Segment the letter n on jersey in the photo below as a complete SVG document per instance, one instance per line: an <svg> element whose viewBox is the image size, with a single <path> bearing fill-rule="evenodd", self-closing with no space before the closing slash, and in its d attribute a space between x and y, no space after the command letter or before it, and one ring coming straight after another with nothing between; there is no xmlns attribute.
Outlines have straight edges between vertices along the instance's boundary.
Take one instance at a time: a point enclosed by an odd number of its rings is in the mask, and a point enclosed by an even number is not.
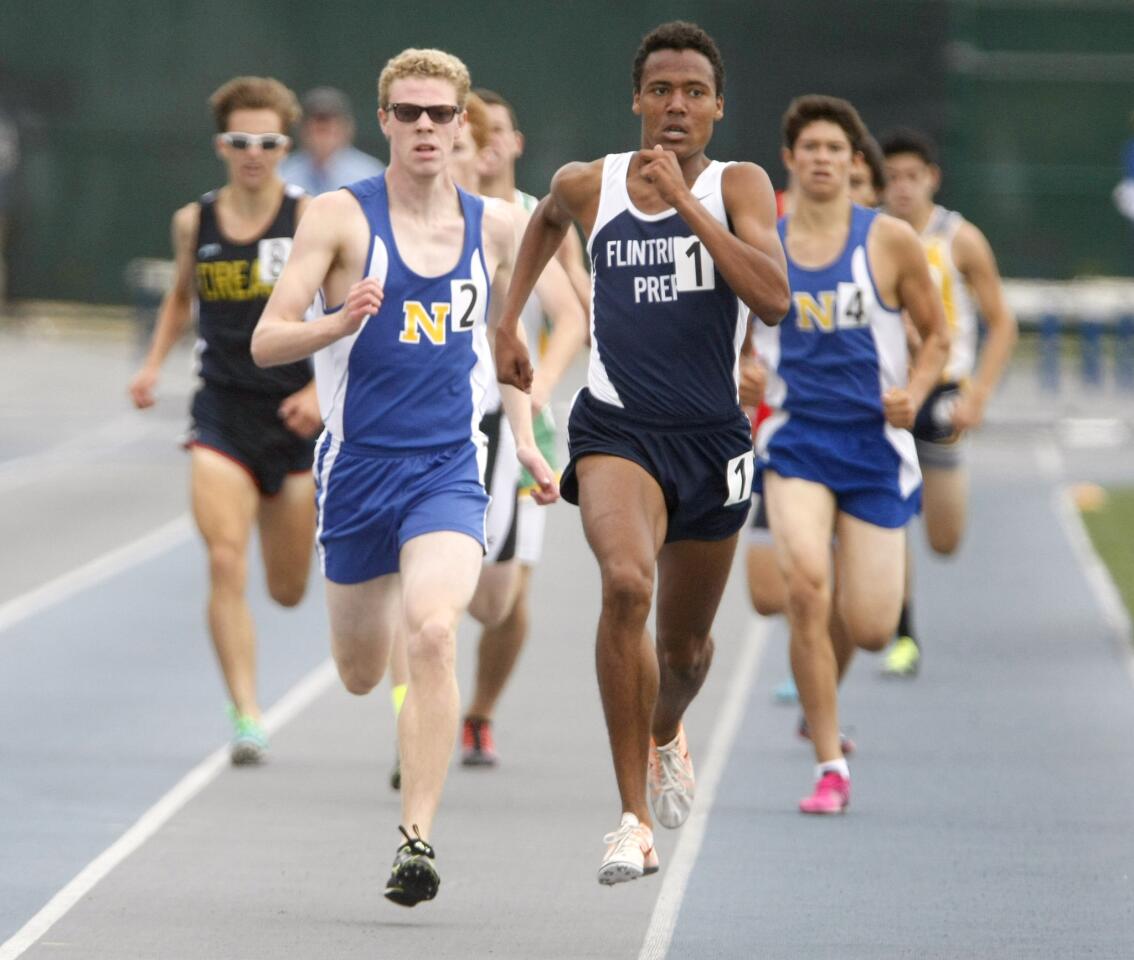
<svg viewBox="0 0 1134 960"><path fill-rule="evenodd" d="M445 345L447 321L451 310L451 304L442 302L432 303L430 311L426 310L423 304L418 301L405 301L403 309L403 328L399 335L399 342L410 344L420 343L422 331L434 345L441 346Z"/></svg>
<svg viewBox="0 0 1134 960"><path fill-rule="evenodd" d="M810 331L817 328L822 332L832 332L835 328L835 307L836 297L834 291L821 291L818 302L807 292L794 292L798 329L802 331Z"/></svg>

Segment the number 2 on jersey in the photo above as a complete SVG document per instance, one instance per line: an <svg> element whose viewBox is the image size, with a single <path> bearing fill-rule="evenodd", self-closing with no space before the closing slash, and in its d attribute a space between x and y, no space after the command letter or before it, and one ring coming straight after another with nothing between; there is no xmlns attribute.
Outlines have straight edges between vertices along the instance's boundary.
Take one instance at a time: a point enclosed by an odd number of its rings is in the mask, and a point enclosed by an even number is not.
<svg viewBox="0 0 1134 960"><path fill-rule="evenodd" d="M726 479L729 495L724 504L727 507L747 502L751 496L754 468L754 452L750 450L729 460L726 469Z"/></svg>

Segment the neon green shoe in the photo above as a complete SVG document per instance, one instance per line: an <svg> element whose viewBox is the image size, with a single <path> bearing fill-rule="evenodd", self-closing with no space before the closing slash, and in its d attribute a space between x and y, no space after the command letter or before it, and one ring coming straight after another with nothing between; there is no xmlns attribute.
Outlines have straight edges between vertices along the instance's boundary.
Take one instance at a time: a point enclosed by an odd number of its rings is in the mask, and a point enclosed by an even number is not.
<svg viewBox="0 0 1134 960"><path fill-rule="evenodd" d="M268 744L266 733L260 721L246 714L239 713L234 706L229 705L228 712L234 728L230 751L231 764L239 766L261 764L266 761Z"/></svg>
<svg viewBox="0 0 1134 960"><path fill-rule="evenodd" d="M881 673L886 677L913 677L917 675L919 669L921 656L919 646L911 636L899 636L886 653Z"/></svg>

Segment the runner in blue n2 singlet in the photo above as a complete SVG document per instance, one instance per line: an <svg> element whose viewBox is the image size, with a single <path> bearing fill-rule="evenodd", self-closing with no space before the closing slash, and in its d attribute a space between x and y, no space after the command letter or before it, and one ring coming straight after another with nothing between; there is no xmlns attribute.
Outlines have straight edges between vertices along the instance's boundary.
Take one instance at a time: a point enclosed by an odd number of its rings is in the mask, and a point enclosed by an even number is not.
<svg viewBox="0 0 1134 960"><path fill-rule="evenodd" d="M429 278L414 274L400 258L390 223L385 174L347 187L364 211L372 236L366 275L399 295L384 300L380 309L354 336L340 339L315 356L317 379L327 427L317 449L316 471L319 518L318 540L326 578L338 583L357 583L398 570L400 548L411 538L431 531L450 530L468 534L485 546L484 516L488 501L481 478L482 435L478 429L486 383L478 373L477 356L488 352L484 323L488 302L488 279L481 242L483 200L458 191L465 220L464 245L456 266L444 276Z"/></svg>
<svg viewBox="0 0 1134 960"><path fill-rule="evenodd" d="M445 51L408 49L389 60L379 78L379 123L390 144L390 164L383 175L316 198L252 340L255 361L269 367L316 353L316 379L327 426L317 454L319 516L332 652L345 688L365 695L381 681L396 641L404 640L410 682L398 724L401 781L402 833L384 893L391 902L409 907L436 897L441 881L430 834L450 762L461 702L454 671L456 629L475 592L484 557L486 504L479 423L486 378L477 372L488 345L489 291L503 292L515 264L515 225L507 212L457 189L448 170L471 82L465 64ZM514 387L499 388L519 458L538 480L537 503L548 504L558 498L558 485L533 438L530 400Z"/></svg>

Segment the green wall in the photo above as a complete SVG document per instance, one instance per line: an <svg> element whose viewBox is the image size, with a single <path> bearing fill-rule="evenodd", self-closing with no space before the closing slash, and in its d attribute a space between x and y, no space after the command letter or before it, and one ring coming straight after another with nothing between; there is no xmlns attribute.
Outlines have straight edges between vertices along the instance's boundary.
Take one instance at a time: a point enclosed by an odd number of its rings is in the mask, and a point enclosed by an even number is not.
<svg viewBox="0 0 1134 960"><path fill-rule="evenodd" d="M1006 274L1024 277L1068 277L1093 274L1128 275L1134 274L1134 229L1115 209L1110 194L1121 175L1120 156L1123 143L1134 133L1134 2L1084 0L1074 3L1009 0L951 3L951 46L949 52L949 111L944 153L944 196L985 230Z"/></svg>
<svg viewBox="0 0 1134 960"><path fill-rule="evenodd" d="M128 299L122 268L133 256L168 256L168 224L173 209L219 183L221 167L211 153L207 95L238 72L274 74L300 92L319 83L340 86L353 97L359 117L360 147L385 155L373 118L375 78L387 58L406 46L442 46L466 59L476 83L497 88L516 103L530 146L520 171L521 185L541 193L559 163L636 146L637 126L630 109L630 62L641 35L663 19L694 18L719 39L727 66L726 113L710 153L762 162L779 184L778 126L786 102L800 92L828 92L851 98L875 131L903 122L924 127L942 141L946 180L943 195L988 232L1007 275L1063 277L1083 272L1130 273L1131 236L1109 199L1134 102L1134 3L1022 0L748 0L624 2L597 0L390 3L386 0L292 0L39 2L4 0L0 4L0 100L17 106L26 143L11 276L13 295L113 302Z"/></svg>

